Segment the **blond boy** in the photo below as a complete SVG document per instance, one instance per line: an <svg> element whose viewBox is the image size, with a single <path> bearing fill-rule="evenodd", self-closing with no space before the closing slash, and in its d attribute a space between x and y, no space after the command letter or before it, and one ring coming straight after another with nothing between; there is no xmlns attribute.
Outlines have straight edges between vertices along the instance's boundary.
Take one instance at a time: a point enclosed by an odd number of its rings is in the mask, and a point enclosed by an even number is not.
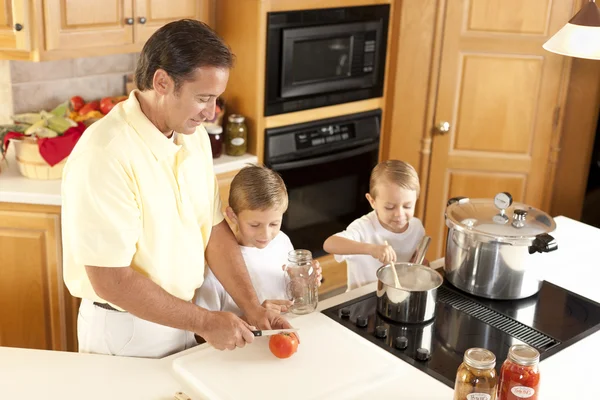
<svg viewBox="0 0 600 400"><path fill-rule="evenodd" d="M335 255L337 262L346 261L348 290L353 289L377 280L376 271L381 265L396 261L409 261L425 233L421 220L413 216L420 189L419 178L414 168L407 163L397 160L389 160L380 163L372 170L370 181L370 189L366 196L373 211L352 222L346 230L329 237L324 244L324 250Z"/></svg>
<svg viewBox="0 0 600 400"><path fill-rule="evenodd" d="M288 253L294 249L289 237L280 230L283 216L288 206L287 190L282 179L276 172L261 166L250 166L242 169L234 178L231 184L229 199L229 206L226 211L242 253L252 282L260 302L266 307L277 312L285 312L292 303L288 299L283 268L288 263ZM197 292L196 304L211 311L227 311L239 315L243 313L211 271L209 270L202 286ZM316 279L321 280L321 268L315 260Z"/></svg>

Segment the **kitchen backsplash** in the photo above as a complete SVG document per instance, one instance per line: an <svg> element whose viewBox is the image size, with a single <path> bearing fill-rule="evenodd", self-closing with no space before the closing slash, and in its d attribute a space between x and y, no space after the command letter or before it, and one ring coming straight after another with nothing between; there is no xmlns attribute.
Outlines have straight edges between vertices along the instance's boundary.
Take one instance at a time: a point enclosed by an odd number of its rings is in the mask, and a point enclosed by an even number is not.
<svg viewBox="0 0 600 400"><path fill-rule="evenodd" d="M48 110L76 95L82 96L86 101L97 99L108 96L113 96L125 94L125 78L126 74L133 72L138 54L123 54L97 57L41 62L9 61L11 79L8 98L12 97L12 113L37 112L42 109ZM0 103L5 102L4 87L4 82L0 81ZM0 62L0 80L5 75Z"/></svg>
<svg viewBox="0 0 600 400"><path fill-rule="evenodd" d="M12 95L12 88L10 76L10 62L8 61L0 60L0 124L5 124L10 122L10 116L12 113L13 106Z"/></svg>

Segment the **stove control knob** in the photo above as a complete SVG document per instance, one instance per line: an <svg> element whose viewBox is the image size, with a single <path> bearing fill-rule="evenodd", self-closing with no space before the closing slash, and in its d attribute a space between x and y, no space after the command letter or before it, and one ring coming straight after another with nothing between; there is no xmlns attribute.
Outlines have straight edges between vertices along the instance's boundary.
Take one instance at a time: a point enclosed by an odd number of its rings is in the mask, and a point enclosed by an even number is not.
<svg viewBox="0 0 600 400"><path fill-rule="evenodd" d="M398 349L403 350L407 348L408 346L408 340L405 336L395 337L395 347Z"/></svg>
<svg viewBox="0 0 600 400"><path fill-rule="evenodd" d="M430 357L430 353L428 349L422 348L418 348L417 351L416 356L416 360L421 361L427 361Z"/></svg>
<svg viewBox="0 0 600 400"><path fill-rule="evenodd" d="M349 308L342 308L341 311L341 317L345 319L347 319L349 318L351 313Z"/></svg>
<svg viewBox="0 0 600 400"><path fill-rule="evenodd" d="M361 328L363 328L367 327L368 323L368 318L363 316L358 316L356 321L356 325Z"/></svg>
<svg viewBox="0 0 600 400"><path fill-rule="evenodd" d="M375 334L376 337L382 339L387 337L388 333L388 328L382 325L380 325L376 327Z"/></svg>

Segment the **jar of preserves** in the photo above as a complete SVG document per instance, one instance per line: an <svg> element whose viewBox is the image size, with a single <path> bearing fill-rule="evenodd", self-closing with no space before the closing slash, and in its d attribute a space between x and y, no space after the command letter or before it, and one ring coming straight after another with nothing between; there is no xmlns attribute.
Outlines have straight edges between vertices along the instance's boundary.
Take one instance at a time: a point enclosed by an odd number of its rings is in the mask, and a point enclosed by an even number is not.
<svg viewBox="0 0 600 400"><path fill-rule="evenodd" d="M223 128L219 125L213 124L209 124L205 126L209 136L211 147L213 159L219 158L222 154L223 142Z"/></svg>
<svg viewBox="0 0 600 400"><path fill-rule="evenodd" d="M491 351L481 348L470 348L464 354L463 363L458 367L455 384L454 400L495 400L497 389L497 374L495 369L496 361L496 357Z"/></svg>
<svg viewBox="0 0 600 400"><path fill-rule="evenodd" d="M500 372L500 376L498 396L499 400L537 400L540 380L539 365L539 361L540 355L538 351L530 346L523 344L517 344L510 347L507 358L503 364Z"/></svg>
<svg viewBox="0 0 600 400"><path fill-rule="evenodd" d="M225 138L226 146L226 154L232 156L240 156L246 153L247 147L247 128L245 123L245 119L243 116L236 114L229 115Z"/></svg>
<svg viewBox="0 0 600 400"><path fill-rule="evenodd" d="M298 249L288 252L288 263L285 268L286 289L289 299L293 301L290 311L295 314L307 314L312 312L317 308L318 302L318 283L316 274L313 265L312 253L308 250Z"/></svg>

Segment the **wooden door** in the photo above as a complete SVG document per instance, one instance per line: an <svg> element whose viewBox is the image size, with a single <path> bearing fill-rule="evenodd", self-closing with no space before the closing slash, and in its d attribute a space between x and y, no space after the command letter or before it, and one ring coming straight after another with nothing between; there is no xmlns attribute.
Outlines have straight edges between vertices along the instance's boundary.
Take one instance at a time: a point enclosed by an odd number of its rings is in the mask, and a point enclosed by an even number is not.
<svg viewBox="0 0 600 400"><path fill-rule="evenodd" d="M514 199L538 207L542 206L545 194L551 139L556 126L563 70L567 63L567 58L545 51L541 45L570 19L573 1L531 0L446 0L438 88L435 109L435 123L448 122L450 127L447 133L434 135L425 213L425 228L433 239L431 247L435 257L443 255L445 228L444 213L447 200L455 196L492 198L498 192L509 191Z"/></svg>
<svg viewBox="0 0 600 400"><path fill-rule="evenodd" d="M30 51L31 29L29 21L29 4L28 0L0 0L0 50L23 50Z"/></svg>
<svg viewBox="0 0 600 400"><path fill-rule="evenodd" d="M172 0L168 1L158 0L135 0L135 43L145 43L152 34L160 27L170 22L181 19L194 19L209 23L209 0Z"/></svg>
<svg viewBox="0 0 600 400"><path fill-rule="evenodd" d="M100 1L80 0L45 0L44 5L44 16L46 39L46 50L67 50L122 46L133 43L133 26L134 22L132 8L133 0L104 0Z"/></svg>
<svg viewBox="0 0 600 400"><path fill-rule="evenodd" d="M62 272L60 234L60 215L52 210L33 210L34 206L13 205L0 202L0 310L0 346L4 346L51 350L76 350L76 329L77 303L69 294L63 283Z"/></svg>

